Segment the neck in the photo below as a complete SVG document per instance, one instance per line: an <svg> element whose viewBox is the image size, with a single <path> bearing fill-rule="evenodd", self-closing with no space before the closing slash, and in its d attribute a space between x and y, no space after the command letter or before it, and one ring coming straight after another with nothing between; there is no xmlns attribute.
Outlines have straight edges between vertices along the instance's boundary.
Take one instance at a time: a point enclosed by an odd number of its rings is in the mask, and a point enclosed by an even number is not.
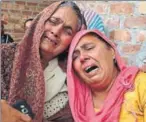
<svg viewBox="0 0 146 122"><path fill-rule="evenodd" d="M108 95L109 92L112 87L119 72L116 68L112 76L112 80L111 81L109 85L108 83L108 86L102 90L100 90L100 91L95 89L93 90L92 90L91 94L92 92L93 104L95 108L101 108L103 105L105 100Z"/></svg>
<svg viewBox="0 0 146 122"><path fill-rule="evenodd" d="M48 61L43 59L41 59L41 62L43 70L48 66Z"/></svg>

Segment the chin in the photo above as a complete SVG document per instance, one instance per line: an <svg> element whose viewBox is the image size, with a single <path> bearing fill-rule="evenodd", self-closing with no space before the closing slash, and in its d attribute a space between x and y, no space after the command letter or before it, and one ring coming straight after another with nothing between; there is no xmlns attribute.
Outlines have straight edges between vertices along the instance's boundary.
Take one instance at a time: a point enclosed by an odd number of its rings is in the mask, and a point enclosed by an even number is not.
<svg viewBox="0 0 146 122"><path fill-rule="evenodd" d="M99 89L100 90L104 88L106 86L102 83L96 82L92 82L88 83L88 84L91 89L93 88L94 89Z"/></svg>

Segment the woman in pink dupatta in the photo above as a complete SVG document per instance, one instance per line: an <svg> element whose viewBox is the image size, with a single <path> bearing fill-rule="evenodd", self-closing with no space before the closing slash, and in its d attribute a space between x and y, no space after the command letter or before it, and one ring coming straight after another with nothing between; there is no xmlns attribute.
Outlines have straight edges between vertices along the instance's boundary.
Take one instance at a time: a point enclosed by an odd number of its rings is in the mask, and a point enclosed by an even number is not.
<svg viewBox="0 0 146 122"><path fill-rule="evenodd" d="M77 33L72 42L70 47L68 59L67 74L67 80L69 100L70 105L73 117L76 122L136 122L146 122L146 84L146 74L139 71L138 67L127 67L124 63L119 55L113 42L110 41L104 34L97 30L85 30Z"/></svg>

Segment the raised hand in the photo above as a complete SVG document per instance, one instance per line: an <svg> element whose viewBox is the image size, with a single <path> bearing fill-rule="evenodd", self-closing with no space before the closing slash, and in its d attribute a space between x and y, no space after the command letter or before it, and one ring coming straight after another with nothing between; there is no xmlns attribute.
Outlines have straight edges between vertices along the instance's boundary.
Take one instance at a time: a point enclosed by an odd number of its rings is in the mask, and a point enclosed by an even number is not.
<svg viewBox="0 0 146 122"><path fill-rule="evenodd" d="M2 122L32 122L31 118L29 116L22 113L10 106L5 100L2 100L0 101L1 105L1 110Z"/></svg>

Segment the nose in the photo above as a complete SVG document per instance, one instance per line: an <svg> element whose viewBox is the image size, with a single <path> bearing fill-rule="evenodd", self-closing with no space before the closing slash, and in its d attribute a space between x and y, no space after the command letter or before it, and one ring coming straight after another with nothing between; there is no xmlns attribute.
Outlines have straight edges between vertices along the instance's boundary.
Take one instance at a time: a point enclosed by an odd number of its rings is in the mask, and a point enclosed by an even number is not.
<svg viewBox="0 0 146 122"><path fill-rule="evenodd" d="M52 29L51 33L56 37L58 37L61 33L63 29L63 24L60 24L56 26L52 28Z"/></svg>
<svg viewBox="0 0 146 122"><path fill-rule="evenodd" d="M83 54L81 54L80 57L80 62L82 62L82 63L90 59L87 55Z"/></svg>

